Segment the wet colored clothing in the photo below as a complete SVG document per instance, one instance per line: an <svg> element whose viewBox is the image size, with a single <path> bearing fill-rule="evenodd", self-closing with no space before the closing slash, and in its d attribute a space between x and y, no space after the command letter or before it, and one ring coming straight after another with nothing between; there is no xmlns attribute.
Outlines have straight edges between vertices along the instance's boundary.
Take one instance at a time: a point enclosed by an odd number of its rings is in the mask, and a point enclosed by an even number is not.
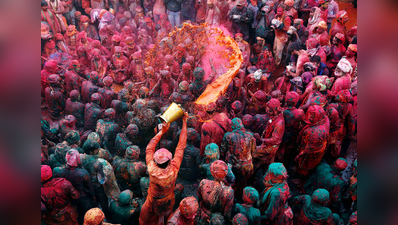
<svg viewBox="0 0 398 225"><path fill-rule="evenodd" d="M327 138L329 134L330 126L329 120L327 116L323 116L324 117L315 123L307 124L300 133L298 138L299 150L299 156L295 160L297 164L297 170L300 174L304 175L308 175L309 170L314 169L321 161L326 150L327 144ZM322 115L317 115L320 117Z"/></svg>
<svg viewBox="0 0 398 225"><path fill-rule="evenodd" d="M85 115L84 125L84 129L87 130L94 130L96 126L97 120L101 118L103 111L99 105L95 103L87 103L85 106L85 111L84 115Z"/></svg>
<svg viewBox="0 0 398 225"><path fill-rule="evenodd" d="M300 195L302 196L298 196L293 199L293 204L297 206L297 210L294 212L299 214L295 222L295 224L310 225L319 225L323 224L332 225L334 224L333 219L332 211L328 208L320 205L311 201L311 196L307 195Z"/></svg>
<svg viewBox="0 0 398 225"><path fill-rule="evenodd" d="M115 109L116 113L115 122L118 124L122 127L126 127L128 125L129 121L127 121L126 113L131 109L131 105L125 101L115 100L114 99L111 103L111 107Z"/></svg>
<svg viewBox="0 0 398 225"><path fill-rule="evenodd" d="M95 84L90 81L84 81L82 82L81 91L81 95L82 101L83 103L87 103L90 102L91 96L93 94L97 92L99 87Z"/></svg>
<svg viewBox="0 0 398 225"><path fill-rule="evenodd" d="M47 210L46 216L44 220L46 224L51 225L77 225L77 213L75 208L71 203L71 199L80 199L80 194L73 186L69 181L63 178L54 178L42 184L41 191L41 201L45 206Z"/></svg>
<svg viewBox="0 0 398 225"><path fill-rule="evenodd" d="M262 196L260 200L260 209L262 224L283 224L284 218L285 206L287 199L289 196L289 187L286 181L280 183L274 184L265 188L261 194Z"/></svg>
<svg viewBox="0 0 398 225"><path fill-rule="evenodd" d="M185 219L186 218L182 216L180 212L180 211L179 207L170 217L168 221L167 220L167 225L194 225L195 220L192 221Z"/></svg>
<svg viewBox="0 0 398 225"><path fill-rule="evenodd" d="M67 71L65 74L65 89L66 93L70 93L72 90L76 90L80 92L81 78L73 71Z"/></svg>
<svg viewBox="0 0 398 225"><path fill-rule="evenodd" d="M115 140L115 148L114 146L117 155L121 156L119 157L124 157L127 147L134 145L138 145L139 143L137 139L135 140L130 140L125 133L118 133Z"/></svg>
<svg viewBox="0 0 398 225"><path fill-rule="evenodd" d="M225 162L232 165L233 172L237 179L236 186L234 189L237 195L239 196L243 189L247 184L248 179L252 176L254 169L252 159L252 155L255 151L256 147L256 140L251 132L247 131L243 128L242 128L231 131L225 134L221 144L220 149L221 159L225 159Z"/></svg>
<svg viewBox="0 0 398 225"><path fill-rule="evenodd" d="M183 157L186 146L187 130L186 123L182 128L178 144L173 158L165 169L158 167L153 157L156 146L160 140L161 136L161 133L157 134L149 143L146 150L146 162L150 179L150 185L147 198L142 208L140 216L140 224L156 224L160 221L166 221L172 212L175 200L174 193L175 183Z"/></svg>
<svg viewBox="0 0 398 225"><path fill-rule="evenodd" d="M114 147L115 143L116 135L121 132L121 130L120 126L116 123L108 119L99 119L97 122L96 128L96 132L100 135L101 141L100 139L101 146L105 147L108 151L109 150L111 154L115 155L115 151Z"/></svg>
<svg viewBox="0 0 398 225"><path fill-rule="evenodd" d="M216 159L212 160L214 161L207 160L209 159L204 159L204 160L199 167L201 174L201 176L208 180L214 180L214 178L211 173L210 169L211 163L215 161ZM231 185L234 184L236 179L234 174L232 171L232 167L229 163L228 166L228 172L224 180L224 182Z"/></svg>
<svg viewBox="0 0 398 225"><path fill-rule="evenodd" d="M47 87L45 90L45 99L48 105L48 109L50 114L50 117L54 120L58 120L63 115L65 106L65 96L61 88L55 87L56 88Z"/></svg>
<svg viewBox="0 0 398 225"><path fill-rule="evenodd" d="M233 210L236 214L239 213L240 213L246 216L250 225L258 225L260 221L260 210L256 208L251 205L242 204L236 203Z"/></svg>
<svg viewBox="0 0 398 225"><path fill-rule="evenodd" d="M101 94L101 99L100 104L101 108L106 109L110 108L112 100L113 100L117 98L117 94L110 88L106 87L102 88L100 88L98 89L98 93Z"/></svg>
<svg viewBox="0 0 398 225"><path fill-rule="evenodd" d="M329 69L335 69L335 68L337 64L344 55L345 55L346 49L343 44L341 44L337 46L336 45L332 45L331 49L330 60L328 60L327 64Z"/></svg>
<svg viewBox="0 0 398 225"><path fill-rule="evenodd" d="M124 158L123 159L117 160L114 161L113 166L118 184L122 192L123 190L130 189L135 195L136 196L141 196L140 181L140 179L146 175L147 166L142 162L136 160Z"/></svg>
<svg viewBox="0 0 398 225"><path fill-rule="evenodd" d="M199 174L199 170L198 169L201 162L199 154L199 148L197 148L193 145L189 143L188 143L184 153L183 159L181 164L179 176L185 180L194 181L198 178Z"/></svg>
<svg viewBox="0 0 398 225"><path fill-rule="evenodd" d="M336 212L340 212L340 206L344 190L346 189L348 185L343 179L339 170L331 166L325 162L322 162L314 169L314 173L310 176L305 185L305 191L307 194L311 194L317 189L323 188L330 192L330 199L329 204L331 209Z"/></svg>
<svg viewBox="0 0 398 225"><path fill-rule="evenodd" d="M197 193L198 193L198 200L200 209L198 214L199 222L198 224L209 224L210 219L213 214L218 212L222 214L227 222L228 223L231 218L231 212L233 205L234 193L233 189L229 186L227 186L216 181L215 181L205 179L200 182Z"/></svg>
<svg viewBox="0 0 398 225"><path fill-rule="evenodd" d="M305 114L303 110L295 108L296 107L287 107L283 112L284 119L285 123L285 130L283 136L282 143L280 146L279 150L277 152L277 158L282 162L285 157L286 154L288 161L292 155L291 155L296 143L297 137L301 127L303 126L304 122Z"/></svg>
<svg viewBox="0 0 398 225"><path fill-rule="evenodd" d="M348 123L348 120L352 117L351 115L353 111L353 107L352 104L348 103L333 103L332 102L331 107L335 108L338 113L339 117L340 125L339 129L329 135L329 143L331 146L331 150L332 156L337 157L339 157L341 149L342 142L346 135L347 131L347 127L344 125Z"/></svg>
<svg viewBox="0 0 398 225"><path fill-rule="evenodd" d="M333 25L329 32L330 36L330 40L334 40L333 39L337 33L340 33L344 35L344 37L346 37L344 42L342 44L345 46L347 46L347 28L339 22L336 21Z"/></svg>
<svg viewBox="0 0 398 225"><path fill-rule="evenodd" d="M127 205L123 205L119 202L114 202L110 203L110 208L109 208L113 224L118 224L125 225L132 224L136 224L135 222L138 218L139 217L140 209L135 207L134 206L129 204Z"/></svg>
<svg viewBox="0 0 398 225"><path fill-rule="evenodd" d="M263 133L262 137L264 138L263 144L257 148L253 156L255 168L259 168L265 166L266 169L269 164L273 163L280 144L281 144L285 128L285 123L284 118L282 113L281 113L275 117L270 119L266 128Z"/></svg>
<svg viewBox="0 0 398 225"><path fill-rule="evenodd" d="M209 121L204 122L202 125L201 132L200 154L203 158L204 154L204 151L206 146L211 143L215 143L219 146L221 146L222 141L225 134L226 133L231 131L231 122L227 115L224 113L219 113L215 115L214 115L212 119Z"/></svg>

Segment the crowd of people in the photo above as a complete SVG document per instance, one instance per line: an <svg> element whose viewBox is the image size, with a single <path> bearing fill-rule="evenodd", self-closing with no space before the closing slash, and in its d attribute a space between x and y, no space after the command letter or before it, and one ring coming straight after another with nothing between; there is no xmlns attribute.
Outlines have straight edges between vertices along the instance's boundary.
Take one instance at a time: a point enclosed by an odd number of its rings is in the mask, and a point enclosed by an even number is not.
<svg viewBox="0 0 398 225"><path fill-rule="evenodd" d="M41 206L42 224L50 225L151 224L238 224L242 225L267 224L336 224L357 224L357 160L351 157L356 156L357 125L357 27L346 27L349 15L333 0L61 0L41 0L41 7L41 100ZM213 58L202 58L209 50L209 27L221 28L236 41L242 54L242 65L233 80L215 102L199 107L194 103L207 87L229 69ZM184 115L176 121L167 123L159 117L175 102L183 109ZM196 186L194 193L185 189L189 186ZM179 29L190 25L189 29Z"/></svg>

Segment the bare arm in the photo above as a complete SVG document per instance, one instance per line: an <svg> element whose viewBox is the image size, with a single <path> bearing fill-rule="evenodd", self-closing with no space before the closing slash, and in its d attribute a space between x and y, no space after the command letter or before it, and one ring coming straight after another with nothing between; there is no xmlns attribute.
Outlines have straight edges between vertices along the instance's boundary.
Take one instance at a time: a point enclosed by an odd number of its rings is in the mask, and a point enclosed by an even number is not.
<svg viewBox="0 0 398 225"><path fill-rule="evenodd" d="M153 156L155 152L156 146L160 140L163 134L167 132L167 131L170 126L170 124L165 124L160 132L153 138L151 140L146 149L146 162L147 166L153 159Z"/></svg>

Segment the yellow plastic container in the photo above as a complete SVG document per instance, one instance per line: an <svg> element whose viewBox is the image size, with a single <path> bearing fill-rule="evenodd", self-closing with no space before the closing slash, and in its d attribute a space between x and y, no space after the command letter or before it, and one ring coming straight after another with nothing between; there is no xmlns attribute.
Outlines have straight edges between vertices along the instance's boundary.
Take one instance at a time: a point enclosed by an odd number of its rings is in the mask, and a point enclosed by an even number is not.
<svg viewBox="0 0 398 225"><path fill-rule="evenodd" d="M164 113L160 118L165 122L170 124L182 117L184 114L184 113L181 107L177 104L173 102Z"/></svg>

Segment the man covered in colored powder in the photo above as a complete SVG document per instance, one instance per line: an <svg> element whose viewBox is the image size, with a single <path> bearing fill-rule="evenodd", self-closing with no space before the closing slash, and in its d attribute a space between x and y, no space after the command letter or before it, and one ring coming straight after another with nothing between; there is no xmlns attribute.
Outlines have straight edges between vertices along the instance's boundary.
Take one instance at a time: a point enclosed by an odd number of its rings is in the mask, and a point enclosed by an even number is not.
<svg viewBox="0 0 398 225"><path fill-rule="evenodd" d="M70 149L66 155L66 166L62 167L58 167L54 168L53 173L53 178L64 178L70 182L73 186L80 194L80 199L76 200L76 203L79 221L81 223L83 220L84 214L93 206L93 202L94 196L93 189L88 172L84 169L79 167L81 164L80 156L78 151L74 149Z"/></svg>
<svg viewBox="0 0 398 225"><path fill-rule="evenodd" d="M329 132L330 128L330 124L329 119L326 115L324 109L320 106L314 105L309 107L306 113L305 120L306 125L300 132L297 140L299 145L299 154L296 156L295 161L297 164L297 172L304 176L308 176L310 170L314 169L321 161L326 150L327 144L327 139Z"/></svg>
<svg viewBox="0 0 398 225"><path fill-rule="evenodd" d="M73 186L69 181L63 178L52 178L52 171L50 167L46 165L42 165L41 168L41 203L45 206L46 212L44 216L44 220L46 224L63 225L77 225L77 212L70 199L80 199L80 193Z"/></svg>
<svg viewBox="0 0 398 225"><path fill-rule="evenodd" d="M221 213L228 224L231 219L231 211L233 206L234 192L231 187L226 185L223 181L228 172L228 167L226 163L220 160L217 160L212 163L210 168L212 175L215 179L214 181L205 179L200 182L198 189L198 198L200 207L199 218L199 224L209 224L210 220L215 213Z"/></svg>
<svg viewBox="0 0 398 225"><path fill-rule="evenodd" d="M214 178L211 173L211 165L214 161L219 160L220 156L219 148L216 143L211 143L207 145L205 149L203 162L201 163L199 167L201 174L202 177L209 180L214 180ZM226 176L224 181L228 184L234 184L235 180L235 177L232 171L232 167L230 164L228 167L228 172Z"/></svg>
<svg viewBox="0 0 398 225"><path fill-rule="evenodd" d="M146 150L146 162L151 182L146 200L142 208L140 216L140 224L155 224L163 221L167 221L172 212L175 199L174 198L174 191L175 183L183 157L184 151L186 147L187 133L187 123L188 115L186 112L183 117L183 125L179 139L179 142L175 151L174 159L171 153L166 149L160 149L155 152L155 149L162 136L167 132L170 125L166 124L162 129L149 143Z"/></svg>
<svg viewBox="0 0 398 225"><path fill-rule="evenodd" d="M286 169L282 163L274 163L270 164L267 172L264 177L264 182L265 188L262 192L262 196L260 201L261 223L264 224L283 224L284 218L285 205L287 200L289 196L289 187L286 180L288 176Z"/></svg>
<svg viewBox="0 0 398 225"><path fill-rule="evenodd" d="M122 191L129 189L133 192L134 196L140 196L142 195L140 187L140 179L145 176L147 176L147 166L143 162L139 161L140 151L139 147L135 145L130 146L126 149L124 158L116 157L114 159L113 166L118 183L119 186Z"/></svg>
<svg viewBox="0 0 398 225"><path fill-rule="evenodd" d="M286 93L285 100L285 110L283 111L283 115L285 123L285 130L283 136L282 142L279 149L277 153L277 159L288 164L285 165L291 165L295 163L293 161L295 156L293 156L294 150L295 145L299 130L304 124L304 120L305 114L303 110L295 107L299 99L299 93L292 91Z"/></svg>
<svg viewBox="0 0 398 225"><path fill-rule="evenodd" d="M248 186L243 189L243 199L244 203L242 204L236 203L234 206L233 211L236 213L240 214L240 213L246 216L248 220L248 224L251 225L255 225L259 224L260 220L260 210L256 208L256 206L259 200L259 194L257 190L252 187Z"/></svg>
<svg viewBox="0 0 398 225"><path fill-rule="evenodd" d="M114 109L113 108L109 108L107 109L106 109L103 115L103 119L99 119L97 122L96 128L96 132L100 135L101 141L102 146L108 150L113 156L116 152L114 148L115 144L116 135L121 132L121 128L120 128L119 124L115 123L115 117L116 113Z"/></svg>
<svg viewBox="0 0 398 225"><path fill-rule="evenodd" d="M271 117L268 121L267 126L262 135L261 142L262 140L263 144L257 148L253 156L254 160L254 164L256 169L267 169L268 165L274 162L275 157L280 145L281 144L285 128L285 123L283 115L281 112L281 105L278 99L272 98L267 104L267 109L266 107L267 114Z"/></svg>
<svg viewBox="0 0 398 225"><path fill-rule="evenodd" d="M321 162L314 170L314 173L310 176L306 183L304 187L306 193L309 194L315 190L321 188L325 189L329 192L330 196L329 207L332 211L336 213L340 212L340 204L342 200L343 195L343 191L347 188L348 184L343 180L341 172L346 169L347 165L346 159L339 158L331 165L325 162Z"/></svg>
<svg viewBox="0 0 398 225"><path fill-rule="evenodd" d="M225 133L223 140L221 144L221 158L232 165L232 170L237 180L234 189L237 196L241 195L243 189L247 184L248 179L252 176L254 170L252 160L252 155L256 148L256 141L252 133L248 131L246 131L244 127L240 118L234 118L232 121L232 132Z"/></svg>
<svg viewBox="0 0 398 225"><path fill-rule="evenodd" d="M312 196L306 195L298 196L293 199L292 204L296 208L295 213L295 218L294 224L306 225L321 224L326 224L330 225L334 224L332 211L327 207L329 200L329 192L324 189L318 189L313 192Z"/></svg>
<svg viewBox="0 0 398 225"><path fill-rule="evenodd" d="M63 89L61 84L62 80L60 76L56 74L51 74L47 79L49 86L50 87L46 87L45 92L45 99L47 103L50 116L53 120L57 120L61 118L64 112L65 106L65 97Z"/></svg>
<svg viewBox="0 0 398 225"><path fill-rule="evenodd" d="M200 155L203 156L204 154L205 147L210 143L214 143L220 146L224 136L227 132L231 131L231 129L230 120L226 114L227 113L220 112L222 113L217 112L216 107L217 109L216 103L211 103L207 106L206 110L208 114L212 116L210 120L203 123L201 129Z"/></svg>
<svg viewBox="0 0 398 225"><path fill-rule="evenodd" d="M199 208L198 202L195 198L191 196L192 197L187 197L182 200L179 205L179 208L171 215L169 221L168 219L167 225L194 225L196 221L197 212Z"/></svg>
<svg viewBox="0 0 398 225"><path fill-rule="evenodd" d="M200 157L199 152L199 148L195 147L194 144L196 142L200 139L200 135L199 134L196 130L192 128L188 128L187 133L187 146L185 150L183 160L180 169L179 177L183 178L184 180L191 181L196 181L198 177L199 173L199 167L201 158Z"/></svg>

